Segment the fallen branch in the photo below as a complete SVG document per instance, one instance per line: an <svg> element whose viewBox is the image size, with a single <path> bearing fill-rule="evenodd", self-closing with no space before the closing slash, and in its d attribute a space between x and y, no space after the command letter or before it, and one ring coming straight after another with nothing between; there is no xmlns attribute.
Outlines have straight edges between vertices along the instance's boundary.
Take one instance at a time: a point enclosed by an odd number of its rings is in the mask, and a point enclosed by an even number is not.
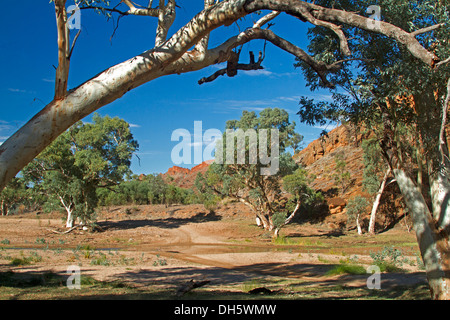
<svg viewBox="0 0 450 320"><path fill-rule="evenodd" d="M62 235L64 234L68 234L69 233L77 228L81 227L83 226L78 225L76 226L75 226L63 232L52 229L46 228L46 230L47 230L54 233Z"/></svg>

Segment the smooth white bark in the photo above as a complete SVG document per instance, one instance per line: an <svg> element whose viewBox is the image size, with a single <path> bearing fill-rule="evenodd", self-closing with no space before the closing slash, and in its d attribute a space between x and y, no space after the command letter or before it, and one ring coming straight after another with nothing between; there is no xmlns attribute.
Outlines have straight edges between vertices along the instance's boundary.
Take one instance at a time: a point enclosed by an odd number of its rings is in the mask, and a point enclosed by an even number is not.
<svg viewBox="0 0 450 320"><path fill-rule="evenodd" d="M450 183L447 175L446 175L444 170L439 170L439 171L431 175L430 178L431 183L430 190L432 202L433 212L432 210L433 217L436 222L436 225L439 230L447 230L450 226Z"/></svg>
<svg viewBox="0 0 450 320"><path fill-rule="evenodd" d="M361 225L359 220L360 214L357 214L356 221L357 231L359 235L362 235L362 230Z"/></svg>
<svg viewBox="0 0 450 320"><path fill-rule="evenodd" d="M275 228L274 234L274 238L277 238L282 227L283 227L290 223L295 216L299 210L301 206L301 202L299 200L296 205L296 206L292 212L285 220L282 225Z"/></svg>
<svg viewBox="0 0 450 320"><path fill-rule="evenodd" d="M176 68L167 68L211 30L230 22L230 19L238 19L245 14L242 8L243 1L233 1L234 5L241 3L235 8L231 2L223 2L213 8L216 10L206 10L196 16L182 29L160 47L143 53L135 57L108 69L76 88L70 91L64 99L53 101L0 146L0 190L27 164L33 159L63 132L75 123L100 108L118 99L130 90L159 77L176 72L187 72L193 70L189 68L183 69L183 65L188 67L190 62L197 62L194 57L186 57L191 59L181 60L176 63Z"/></svg>
<svg viewBox="0 0 450 320"><path fill-rule="evenodd" d="M74 225L74 220L75 222L73 211L73 206L70 204L66 204L63 198L64 197L59 196L60 201L65 209L67 213L66 226L66 228L72 228Z"/></svg>
<svg viewBox="0 0 450 320"><path fill-rule="evenodd" d="M394 169L393 172L413 220L413 224L422 258L426 269L429 285L434 299L450 299L450 294L448 286L449 279L447 275L448 271L447 258L448 260L448 245L440 239L430 212L422 195L417 189L414 183L406 174L403 170L398 169Z"/></svg>
<svg viewBox="0 0 450 320"><path fill-rule="evenodd" d="M385 174L385 175L378 191L375 198L372 208L370 216L368 231L368 233L373 235L375 231L374 232L375 228L376 214L380 203L381 197L384 191L386 184L388 178L391 172L391 168L389 167Z"/></svg>

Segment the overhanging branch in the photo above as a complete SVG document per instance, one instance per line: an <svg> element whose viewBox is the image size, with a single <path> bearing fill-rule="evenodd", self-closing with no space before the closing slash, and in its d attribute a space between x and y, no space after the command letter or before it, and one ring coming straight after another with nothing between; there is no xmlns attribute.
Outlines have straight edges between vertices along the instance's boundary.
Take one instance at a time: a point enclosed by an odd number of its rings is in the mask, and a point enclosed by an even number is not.
<svg viewBox="0 0 450 320"><path fill-rule="evenodd" d="M335 88L334 84L330 83L327 78L327 74L337 72L341 67L342 63L355 60L360 60L362 59L352 58L338 61L332 64L327 64L321 61L316 60L299 47L280 37L270 30L257 28L252 28L243 32L237 36L229 39L222 45L218 47L225 57L231 53L226 53L239 46L256 39L266 40L285 51L292 54L307 64L318 74L325 86L332 88ZM237 70L255 70L262 69L261 64L261 55L258 63L240 64ZM217 71L209 77L199 80L199 84L210 82L227 73L227 69L222 69ZM213 54L213 50L209 50L209 54ZM216 47L215 52L219 51Z"/></svg>

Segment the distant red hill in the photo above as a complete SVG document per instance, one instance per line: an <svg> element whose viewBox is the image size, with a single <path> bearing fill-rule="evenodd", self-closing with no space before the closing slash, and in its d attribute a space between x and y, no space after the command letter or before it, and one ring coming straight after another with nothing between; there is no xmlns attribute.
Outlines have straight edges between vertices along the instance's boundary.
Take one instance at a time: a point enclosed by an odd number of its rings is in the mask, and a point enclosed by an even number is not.
<svg viewBox="0 0 450 320"><path fill-rule="evenodd" d="M203 174L207 171L210 164L214 162L214 160L208 160L196 166L191 169L175 166L169 168L167 172L163 174L163 178L167 179L169 176L173 179L172 183L179 187L186 188L193 188L194 186L195 180L198 173L203 173Z"/></svg>

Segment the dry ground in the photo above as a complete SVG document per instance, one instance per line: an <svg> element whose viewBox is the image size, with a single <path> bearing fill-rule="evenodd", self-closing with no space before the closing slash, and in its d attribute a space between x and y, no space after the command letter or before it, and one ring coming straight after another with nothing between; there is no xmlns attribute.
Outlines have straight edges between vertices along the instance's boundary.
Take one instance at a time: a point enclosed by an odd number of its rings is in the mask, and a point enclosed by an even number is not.
<svg viewBox="0 0 450 320"><path fill-rule="evenodd" d="M209 280L209 284L184 296L190 299L229 298L256 298L246 293L252 289L264 286L275 293L263 298L290 299L314 298L329 299L401 299L428 299L425 274L416 263L417 246L414 235L400 226L373 237L359 236L353 233L341 234L329 229L325 225L293 224L282 230L284 238L274 244L270 235L256 226L252 215L239 206L231 204L214 213L209 213L200 205L163 207L165 206L140 206L105 209L99 214L98 223L102 231L92 233L78 229L66 234L57 234L55 230L64 231L60 215L31 213L8 217L0 217L0 299L56 299L63 298L176 299L176 289L188 281ZM329 271L340 265L357 264L366 267L373 262L369 255L373 252L378 252L388 245L402 250L405 261L402 266L403 272L381 274L381 290L368 290L366 284L368 275L340 274L330 276ZM68 290L65 286L66 271L69 265L80 266L83 281L82 290ZM56 281L54 274L65 276Z"/></svg>

